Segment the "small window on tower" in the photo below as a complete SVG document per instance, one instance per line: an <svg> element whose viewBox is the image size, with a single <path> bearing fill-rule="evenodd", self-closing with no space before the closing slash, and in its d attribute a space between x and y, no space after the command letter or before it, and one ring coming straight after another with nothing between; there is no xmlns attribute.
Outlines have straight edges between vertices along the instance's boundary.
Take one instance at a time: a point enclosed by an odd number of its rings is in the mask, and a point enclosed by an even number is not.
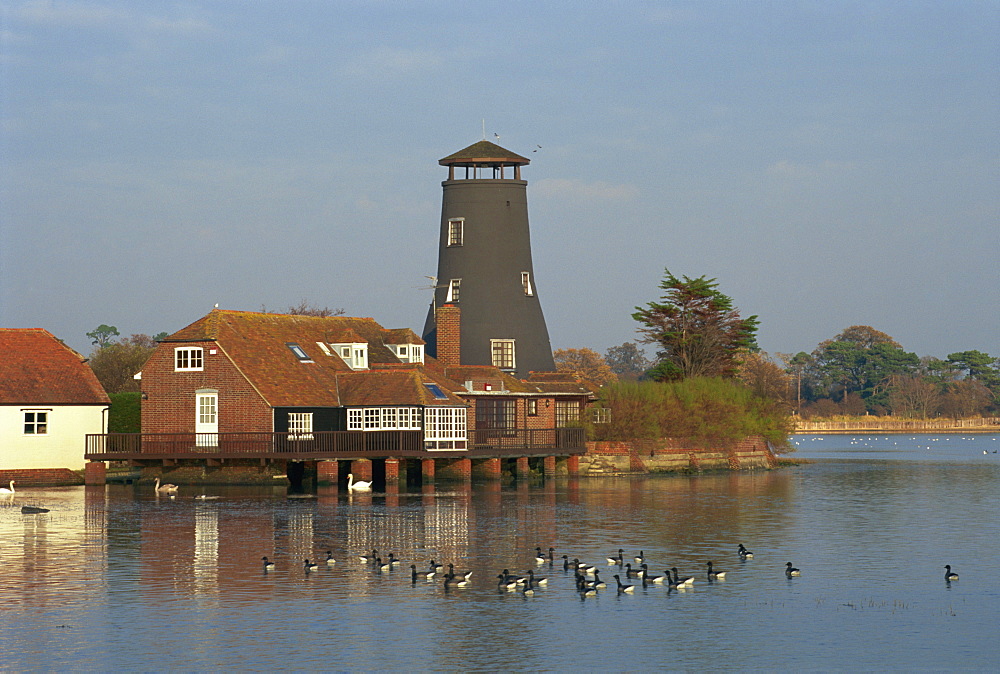
<svg viewBox="0 0 1000 674"><path fill-rule="evenodd" d="M521 280L525 296L533 296L533 290L530 277L530 272L525 271L521 273Z"/></svg>
<svg viewBox="0 0 1000 674"><path fill-rule="evenodd" d="M464 219L460 218L448 220L448 246L462 246L464 242Z"/></svg>
<svg viewBox="0 0 1000 674"><path fill-rule="evenodd" d="M452 279L449 284L446 302L459 302L460 296L461 279Z"/></svg>
<svg viewBox="0 0 1000 674"><path fill-rule="evenodd" d="M503 369L510 370L515 369L515 341L512 339L496 339L491 340L492 362L493 366Z"/></svg>

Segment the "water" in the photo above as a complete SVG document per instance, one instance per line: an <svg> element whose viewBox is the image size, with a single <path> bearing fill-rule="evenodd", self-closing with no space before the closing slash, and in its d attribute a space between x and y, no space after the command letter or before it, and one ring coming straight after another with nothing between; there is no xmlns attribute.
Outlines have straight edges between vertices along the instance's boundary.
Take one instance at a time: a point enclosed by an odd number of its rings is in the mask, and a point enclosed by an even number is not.
<svg viewBox="0 0 1000 674"><path fill-rule="evenodd" d="M110 669L432 670L461 671L601 669L848 669L993 669L1000 653L994 634L1000 599L995 543L1000 537L998 436L796 436L803 465L769 472L567 481L511 486L444 487L428 492L290 499L281 488L205 488L218 500L195 501L202 488L183 489L175 500L130 487L26 489L0 503L0 670ZM669 565L698 578L694 589L682 593L655 586L622 596L611 590L581 600L561 565L534 567L535 545L600 565L602 579L614 584L605 558L624 547L627 559L642 550L658 576ZM411 584L407 565L425 567L431 557L474 572L470 587L445 589L440 581ZM496 574L505 567L520 573L531 567L551 580L532 597L496 590ZM356 558L373 547L406 560L401 569L379 574ZM724 582L708 583L703 570L709 559L728 574ZM46 515L21 515L21 504L48 506ZM787 560L803 570L801 578L787 579L782 571ZM301 566L304 557L320 560L321 569L307 575ZM742 541L756 556L741 563L734 549ZM958 582L944 582L945 563L962 575ZM276 571L262 573L263 554L277 562ZM333 568L322 563L328 548L339 561Z"/></svg>

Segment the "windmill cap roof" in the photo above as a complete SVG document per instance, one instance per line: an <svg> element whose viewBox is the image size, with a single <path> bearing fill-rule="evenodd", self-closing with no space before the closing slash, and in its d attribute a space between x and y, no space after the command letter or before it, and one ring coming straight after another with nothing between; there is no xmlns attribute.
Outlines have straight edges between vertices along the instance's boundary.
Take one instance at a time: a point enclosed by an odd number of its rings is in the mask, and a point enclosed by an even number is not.
<svg viewBox="0 0 1000 674"><path fill-rule="evenodd" d="M491 142L483 140L453 154L439 160L440 165L470 166L475 165L526 165L530 163L529 159L505 149Z"/></svg>

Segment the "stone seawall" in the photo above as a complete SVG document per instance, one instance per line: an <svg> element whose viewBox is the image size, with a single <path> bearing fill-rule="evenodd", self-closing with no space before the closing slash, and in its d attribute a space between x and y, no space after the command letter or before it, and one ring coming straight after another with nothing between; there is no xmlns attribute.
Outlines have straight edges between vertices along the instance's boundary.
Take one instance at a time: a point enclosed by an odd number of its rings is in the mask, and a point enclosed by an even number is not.
<svg viewBox="0 0 1000 674"><path fill-rule="evenodd" d="M690 441L671 438L646 440L587 442L587 454L579 458L579 476L597 476L656 473L661 472L694 472L710 470L749 470L774 468L779 462L764 438L746 438L728 448L707 448L694 446Z"/></svg>

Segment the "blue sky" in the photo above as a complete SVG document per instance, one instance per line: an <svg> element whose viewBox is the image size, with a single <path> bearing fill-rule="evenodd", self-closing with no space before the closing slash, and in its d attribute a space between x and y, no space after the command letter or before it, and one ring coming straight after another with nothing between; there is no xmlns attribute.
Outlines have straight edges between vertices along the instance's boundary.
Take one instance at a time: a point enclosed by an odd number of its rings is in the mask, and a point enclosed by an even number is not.
<svg viewBox="0 0 1000 674"><path fill-rule="evenodd" d="M91 349L85 333L104 322L127 334L177 331L213 308L283 310L304 300L420 332L430 298L426 276L435 274L444 157L486 135L533 160L523 173L528 189L536 284L554 347L607 348L635 338L634 306L656 299L664 267L679 275L714 277L745 315L760 315L759 343L767 352L808 350L852 324L871 324L922 356L975 349L1000 354L1000 2L458 2L76 2L7 0L0 7L0 134L0 326L46 328L85 354Z"/></svg>

